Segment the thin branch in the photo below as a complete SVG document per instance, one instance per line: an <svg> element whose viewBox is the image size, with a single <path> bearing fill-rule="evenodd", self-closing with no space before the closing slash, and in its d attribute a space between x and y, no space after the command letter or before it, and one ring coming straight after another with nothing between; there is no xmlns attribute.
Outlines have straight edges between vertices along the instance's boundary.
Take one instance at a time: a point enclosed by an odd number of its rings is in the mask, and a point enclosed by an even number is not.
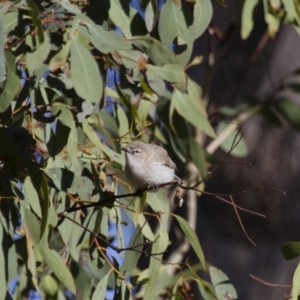
<svg viewBox="0 0 300 300"><path fill-rule="evenodd" d="M241 219L239 215L239 213L236 206L234 202L234 200L232 196L230 196L231 201L233 205L235 212L241 227L245 235L250 242L255 246L257 245L254 242L249 236L246 230L245 229Z"/></svg>
<svg viewBox="0 0 300 300"><path fill-rule="evenodd" d="M272 287L281 288L291 288L292 286L293 285L285 284L281 284L271 283L263 280L251 274L249 274L250 277L255 280L264 285Z"/></svg>

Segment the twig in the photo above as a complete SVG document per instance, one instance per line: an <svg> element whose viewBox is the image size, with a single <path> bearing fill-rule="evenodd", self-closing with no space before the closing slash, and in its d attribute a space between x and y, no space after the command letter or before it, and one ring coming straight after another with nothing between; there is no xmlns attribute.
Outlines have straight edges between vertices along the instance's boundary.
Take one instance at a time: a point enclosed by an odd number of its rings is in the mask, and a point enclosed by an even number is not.
<svg viewBox="0 0 300 300"><path fill-rule="evenodd" d="M254 242L249 236L247 232L244 227L244 226L240 217L236 206L234 202L234 200L232 196L230 196L231 201L235 211L237 217L241 227L245 235L250 242L255 246L257 245Z"/></svg>
<svg viewBox="0 0 300 300"><path fill-rule="evenodd" d="M285 284L281 284L271 283L263 280L251 274L249 276L253 279L263 284L264 285L272 287L283 288L291 288L292 286L293 285Z"/></svg>

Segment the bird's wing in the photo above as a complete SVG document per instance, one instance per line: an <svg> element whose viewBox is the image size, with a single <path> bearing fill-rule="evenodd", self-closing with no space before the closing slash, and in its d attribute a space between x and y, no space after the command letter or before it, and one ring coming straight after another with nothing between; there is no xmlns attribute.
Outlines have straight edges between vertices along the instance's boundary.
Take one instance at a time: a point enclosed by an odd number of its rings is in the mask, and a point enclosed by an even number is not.
<svg viewBox="0 0 300 300"><path fill-rule="evenodd" d="M177 169L176 165L170 158L169 156L168 159L162 164L172 169L176 170Z"/></svg>
<svg viewBox="0 0 300 300"><path fill-rule="evenodd" d="M177 168L175 164L168 155L167 151L163 148L159 146L155 145L152 145L154 150L155 150L155 157L160 158L163 156L167 158L166 159L163 163L163 165L172 169L174 169L176 170Z"/></svg>

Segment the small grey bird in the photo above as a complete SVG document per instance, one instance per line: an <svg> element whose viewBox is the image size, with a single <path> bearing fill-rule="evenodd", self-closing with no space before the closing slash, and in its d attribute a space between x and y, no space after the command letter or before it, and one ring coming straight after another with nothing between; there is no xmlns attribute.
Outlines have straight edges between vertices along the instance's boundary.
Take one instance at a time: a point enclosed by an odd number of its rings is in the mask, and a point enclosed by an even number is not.
<svg viewBox="0 0 300 300"><path fill-rule="evenodd" d="M176 166L175 164L168 155L167 151L163 148L159 146L151 144L147 144L143 142L139 141L133 141L127 147L123 147L120 149L126 152L126 160L125 173L129 183L136 189L141 189L151 187L155 190L159 184L170 182L176 178L175 173Z"/></svg>

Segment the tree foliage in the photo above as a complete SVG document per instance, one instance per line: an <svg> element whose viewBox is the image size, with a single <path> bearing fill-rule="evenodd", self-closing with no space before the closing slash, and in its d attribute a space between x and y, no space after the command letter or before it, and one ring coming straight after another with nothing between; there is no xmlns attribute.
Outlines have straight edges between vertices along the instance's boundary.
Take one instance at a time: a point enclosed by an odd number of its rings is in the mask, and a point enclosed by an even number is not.
<svg viewBox="0 0 300 300"><path fill-rule="evenodd" d="M70 293L82 299L104 299L109 291L114 293L114 299L155 299L162 294L182 300L188 292L188 282L195 281L204 300L225 299L230 294L233 300L238 296L223 271L207 267L199 240L189 222L171 211L168 196L163 192L126 196L130 190L123 173L125 161L119 147L138 137L147 142L160 143L181 166L192 164L197 169L188 183L192 185L207 176L207 161L211 161L210 154L219 146L230 152L235 139L236 125L219 125L217 133L208 119L201 87L185 73L188 68L201 62L199 57L192 58L193 42L206 31L212 15L211 0L175 1L130 1L117 0L95 1L47 1L22 0L0 3L0 80L1 84L0 105L1 168L0 173L0 236L1 240L0 263L4 271L0 273L0 299L20 298L35 289L43 297L62 299L72 298ZM168 254L178 246L169 233L170 219L175 219L183 234L182 243L186 237L198 257L199 263L192 265L187 261L176 265L177 273L170 273L170 264L166 260ZM277 7L279 1L265 1L265 16L270 35L274 35L282 21L291 23L299 31L299 17L294 6L287 0ZM299 126L299 113L287 99L277 99L275 109L295 127ZM253 27L250 17L257 2L245 0L242 18L242 37L247 39ZM241 111L235 110L232 115L242 122L250 116L268 107L262 105L258 107L250 105ZM246 154L246 145L241 142L234 150L237 156ZM196 274L207 269L211 277L211 283L204 280ZM9 294L8 284L18 276L18 286ZM204 151L202 140L208 136L213 142Z"/></svg>

